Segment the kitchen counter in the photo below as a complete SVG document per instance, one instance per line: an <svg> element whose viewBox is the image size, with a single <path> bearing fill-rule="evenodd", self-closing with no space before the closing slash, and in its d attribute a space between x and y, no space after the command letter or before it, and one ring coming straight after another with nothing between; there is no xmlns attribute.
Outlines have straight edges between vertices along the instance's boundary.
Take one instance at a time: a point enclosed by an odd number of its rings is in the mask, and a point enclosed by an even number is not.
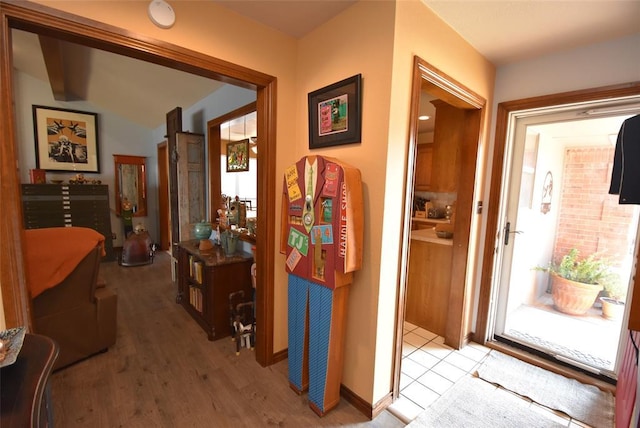
<svg viewBox="0 0 640 428"><path fill-rule="evenodd" d="M424 218L412 217L412 221L419 223L423 223L442 224L450 224L451 222L452 221L445 219L447 218Z"/></svg>
<svg viewBox="0 0 640 428"><path fill-rule="evenodd" d="M412 240L415 240L443 245L448 246L452 246L453 239L446 239L437 237L434 228L425 229L415 230L411 231L411 235L410 236Z"/></svg>

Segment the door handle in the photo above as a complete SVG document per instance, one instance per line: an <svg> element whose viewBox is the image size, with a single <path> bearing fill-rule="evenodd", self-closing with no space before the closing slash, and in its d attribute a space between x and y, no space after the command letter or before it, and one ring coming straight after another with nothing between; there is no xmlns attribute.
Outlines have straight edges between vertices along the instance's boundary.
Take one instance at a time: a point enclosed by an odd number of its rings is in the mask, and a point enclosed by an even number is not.
<svg viewBox="0 0 640 428"><path fill-rule="evenodd" d="M525 232L517 230L511 231L510 228L510 222L507 222L504 231L504 245L508 245L509 243L509 237L511 233L516 234L520 234Z"/></svg>

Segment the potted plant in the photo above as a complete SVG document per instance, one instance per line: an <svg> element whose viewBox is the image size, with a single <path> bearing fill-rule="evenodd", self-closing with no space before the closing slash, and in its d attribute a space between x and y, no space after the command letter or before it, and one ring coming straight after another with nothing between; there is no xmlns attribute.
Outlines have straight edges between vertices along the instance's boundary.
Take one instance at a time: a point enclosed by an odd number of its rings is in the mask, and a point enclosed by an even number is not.
<svg viewBox="0 0 640 428"><path fill-rule="evenodd" d="M539 267L535 268L552 274L552 295L555 309L571 315L583 315L588 309L592 307L598 295L611 276L609 263L595 254L583 258L579 258L579 251L574 248L563 256L559 264L551 263L546 267Z"/></svg>
<svg viewBox="0 0 640 428"><path fill-rule="evenodd" d="M607 319L613 320L620 319L624 312L624 306L627 290L618 276L615 276L604 284L604 292L600 299L602 306L602 316Z"/></svg>

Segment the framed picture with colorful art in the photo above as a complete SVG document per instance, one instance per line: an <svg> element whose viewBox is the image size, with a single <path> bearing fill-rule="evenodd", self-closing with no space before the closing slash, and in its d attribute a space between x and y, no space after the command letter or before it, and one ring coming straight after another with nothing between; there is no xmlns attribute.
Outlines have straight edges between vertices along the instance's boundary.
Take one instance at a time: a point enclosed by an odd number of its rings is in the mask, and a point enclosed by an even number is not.
<svg viewBox="0 0 640 428"><path fill-rule="evenodd" d="M227 151L227 172L240 172L249 170L249 139L227 143L226 149Z"/></svg>
<svg viewBox="0 0 640 428"><path fill-rule="evenodd" d="M100 173L97 113L87 112L35 105L33 105L33 115L35 139L36 167L48 171L61 171L81 173Z"/></svg>
<svg viewBox="0 0 640 428"><path fill-rule="evenodd" d="M314 91L308 94L309 126L309 148L313 149L361 142L361 84L362 78L359 74Z"/></svg>

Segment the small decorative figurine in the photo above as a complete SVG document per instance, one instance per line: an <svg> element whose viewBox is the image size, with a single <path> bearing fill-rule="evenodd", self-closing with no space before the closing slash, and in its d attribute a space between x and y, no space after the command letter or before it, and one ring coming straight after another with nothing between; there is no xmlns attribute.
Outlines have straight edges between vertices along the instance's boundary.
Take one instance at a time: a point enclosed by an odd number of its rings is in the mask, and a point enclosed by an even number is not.
<svg viewBox="0 0 640 428"><path fill-rule="evenodd" d="M121 210L121 214L124 226L124 234L125 240L132 231L133 233L133 223L132 225L133 217L133 207L130 201L125 197L122 202Z"/></svg>

